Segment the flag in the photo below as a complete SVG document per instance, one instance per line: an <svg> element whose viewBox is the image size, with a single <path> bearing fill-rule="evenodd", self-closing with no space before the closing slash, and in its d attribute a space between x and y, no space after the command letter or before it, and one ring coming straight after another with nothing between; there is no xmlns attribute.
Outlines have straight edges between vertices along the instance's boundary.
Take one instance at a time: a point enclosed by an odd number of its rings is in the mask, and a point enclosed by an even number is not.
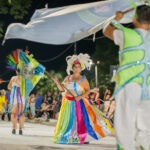
<svg viewBox="0 0 150 150"><path fill-rule="evenodd" d="M23 50L18 49L14 51L12 51L12 53L8 55L7 59L8 59L6 68L14 71L18 71L20 75L21 79L21 95L26 99L32 90L36 85L44 74L45 70L45 67L40 64L39 62L34 59L32 54L30 55L26 52L21 51ZM0 79L0 83L4 82L6 81L4 81Z"/></svg>
<svg viewBox="0 0 150 150"><path fill-rule="evenodd" d="M24 52L20 50L19 53L19 62L18 67L20 71L21 79L21 94L26 100L28 96L32 90L36 85L44 74L45 69L46 68L37 61L33 58L33 55L29 55Z"/></svg>
<svg viewBox="0 0 150 150"><path fill-rule="evenodd" d="M131 8L130 3L129 5L130 0L106 0L108 1L103 1L91 3L76 5L69 6L50 9L46 8L36 10L30 20L27 24L15 23L10 24L7 29L4 39L4 40L11 39L22 39L41 43L58 45L63 44L67 44L75 42L94 34L103 28L105 24L109 21L110 21L110 17L114 15L116 11L123 11L128 9ZM132 21L132 17L133 13L132 11L131 13L127 14L121 22L122 23L128 23ZM132 1L136 2L139 0L133 0Z"/></svg>

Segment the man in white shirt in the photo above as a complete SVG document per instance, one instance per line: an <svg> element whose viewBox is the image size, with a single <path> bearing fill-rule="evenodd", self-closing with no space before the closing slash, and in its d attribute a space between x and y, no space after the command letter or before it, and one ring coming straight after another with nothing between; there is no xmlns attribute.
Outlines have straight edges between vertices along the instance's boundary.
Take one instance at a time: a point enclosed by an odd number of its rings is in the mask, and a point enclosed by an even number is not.
<svg viewBox="0 0 150 150"><path fill-rule="evenodd" d="M150 56L148 55L150 51L149 46L150 48L150 40L148 44L148 42L150 35L149 25L150 23L150 7L146 5L141 5L136 8L135 15L133 19L133 23L135 28L134 30L132 29L126 28L114 21L120 21L123 17L123 12L117 12L113 23L109 23L105 28L103 32L105 36L114 41L114 43L120 47L120 66L116 76L117 88L118 92L116 92L116 99L115 122L115 131L118 144L118 150L135 150L138 146L142 150L150 150L150 123L149 119L150 113L150 96L146 96L150 93L149 83L147 86L149 76L147 71L145 74L145 69L149 70L149 66ZM144 94L147 90L149 93ZM141 70L141 72L138 71Z"/></svg>

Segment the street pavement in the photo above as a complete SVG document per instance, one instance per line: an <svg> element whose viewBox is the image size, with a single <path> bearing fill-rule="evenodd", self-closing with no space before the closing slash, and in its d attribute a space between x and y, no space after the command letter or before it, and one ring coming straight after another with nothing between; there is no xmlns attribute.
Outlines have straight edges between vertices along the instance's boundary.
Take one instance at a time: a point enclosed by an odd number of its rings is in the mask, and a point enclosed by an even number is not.
<svg viewBox="0 0 150 150"><path fill-rule="evenodd" d="M77 149L84 150L115 150L116 148L115 149L116 142L115 137L108 137L101 139L97 141L94 140L89 143L91 144L83 144L85 145L75 144L77 145L54 144L51 139L55 128L54 126L29 123L25 123L25 127L23 131L23 135L18 135L18 129L16 135L12 135L11 132L11 123L6 121L0 121L0 150L71 150L69 149L75 150L79 150Z"/></svg>

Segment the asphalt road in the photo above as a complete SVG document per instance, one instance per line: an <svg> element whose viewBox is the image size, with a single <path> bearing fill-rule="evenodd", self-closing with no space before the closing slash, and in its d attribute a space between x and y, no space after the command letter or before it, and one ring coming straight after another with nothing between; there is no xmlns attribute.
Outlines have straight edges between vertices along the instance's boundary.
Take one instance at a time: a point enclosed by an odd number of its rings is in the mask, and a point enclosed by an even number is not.
<svg viewBox="0 0 150 150"><path fill-rule="evenodd" d="M90 144L86 144L82 145L78 144L76 145L54 144L51 139L54 131L55 126L41 125L42 124L25 123L25 127L23 131L24 134L22 136L18 135L18 130L16 135L12 135L11 132L11 123L6 121L0 121L0 150L62 150L71 150L69 149L78 150L115 150L116 141L114 137L108 137L101 139L97 141L91 141Z"/></svg>

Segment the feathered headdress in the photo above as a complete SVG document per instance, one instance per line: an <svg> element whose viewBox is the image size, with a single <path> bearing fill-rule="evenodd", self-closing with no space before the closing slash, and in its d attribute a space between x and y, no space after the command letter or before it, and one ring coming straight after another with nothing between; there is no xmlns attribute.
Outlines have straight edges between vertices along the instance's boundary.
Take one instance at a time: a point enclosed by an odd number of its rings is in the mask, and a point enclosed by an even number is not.
<svg viewBox="0 0 150 150"><path fill-rule="evenodd" d="M7 56L7 60L8 59L6 68L11 70L16 71L19 69L19 51L24 51L20 49L16 49L18 50L11 51L13 52ZM30 52L27 50L25 50L25 53L27 54Z"/></svg>
<svg viewBox="0 0 150 150"><path fill-rule="evenodd" d="M90 69L92 60L91 60L89 55L87 54L80 53L79 55L75 55L66 57L67 65L67 70L66 70L68 75L69 73L70 75L70 71L72 71L72 69L73 65L78 63L81 64L82 70L88 69L89 71Z"/></svg>
<svg viewBox="0 0 150 150"><path fill-rule="evenodd" d="M19 63L19 58L18 60L19 53L19 49L18 49L14 51L11 51L13 52L9 55L8 56L7 58L8 60L6 68L12 70L16 71L17 70L17 66Z"/></svg>
<svg viewBox="0 0 150 150"><path fill-rule="evenodd" d="M28 95L29 95L31 91L35 86L41 78L43 76L45 69L46 68L39 63L39 62L34 59L32 54L30 55L29 56L29 51L26 50L25 53L23 50L17 49L17 50L12 52L7 58L8 58L8 64L7 68L16 71L14 70L19 70L19 72L21 79L21 92L22 96L26 99ZM0 80L0 84L2 82L4 82Z"/></svg>

